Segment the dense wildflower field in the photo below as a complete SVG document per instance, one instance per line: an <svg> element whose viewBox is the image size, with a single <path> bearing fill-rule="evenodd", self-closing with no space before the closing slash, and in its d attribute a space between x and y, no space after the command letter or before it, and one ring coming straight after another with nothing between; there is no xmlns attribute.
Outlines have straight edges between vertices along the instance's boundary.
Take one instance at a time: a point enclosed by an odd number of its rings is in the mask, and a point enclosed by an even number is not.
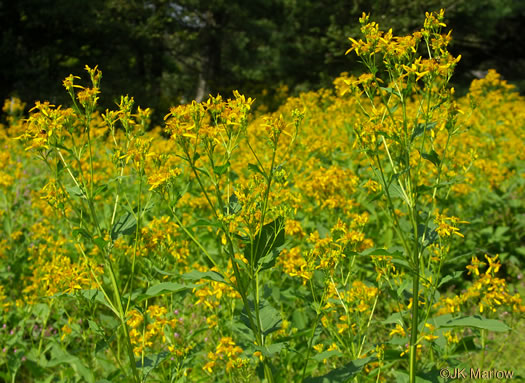
<svg viewBox="0 0 525 383"><path fill-rule="evenodd" d="M474 380L511 372L517 381L525 376L523 360L501 359L505 347L523 344L523 270L525 251L525 99L494 71L473 82L466 96L456 97L448 83L459 60L447 51L451 33L444 32L444 14L428 13L423 28L407 36L395 36L362 15L362 39L351 39L348 54L358 54L364 65L360 78L342 74L333 87L289 98L274 114L252 113L255 101L236 92L229 98L214 95L204 102L172 107L161 127L149 127L150 110L135 105L132 96L123 96L114 110L99 111L97 100L104 96L101 70L87 67L84 78L71 75L63 81L72 103L61 106L39 101L28 110L19 99L5 100L0 131L0 309L0 375L5 382L444 382L455 369L474 369Z"/></svg>

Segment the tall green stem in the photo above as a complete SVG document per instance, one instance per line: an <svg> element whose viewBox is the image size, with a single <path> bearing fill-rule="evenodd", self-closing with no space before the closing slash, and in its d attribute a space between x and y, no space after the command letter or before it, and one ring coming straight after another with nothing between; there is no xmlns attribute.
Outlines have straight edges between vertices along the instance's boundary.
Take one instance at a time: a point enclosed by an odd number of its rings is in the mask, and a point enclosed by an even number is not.
<svg viewBox="0 0 525 383"><path fill-rule="evenodd" d="M410 379L410 383L415 383L417 367L417 363L416 359L417 355L417 348L418 326L418 319L419 301L418 297L419 293L419 269L413 276L413 291L412 314L412 324L411 328L410 349L409 373ZM419 268L419 260L417 260L416 266L418 270Z"/></svg>
<svg viewBox="0 0 525 383"><path fill-rule="evenodd" d="M124 333L130 365L131 366L134 378L134 382L138 383L140 380L138 372L136 365L135 359L127 325L124 311L122 303L121 296L111 262L109 259L109 254L107 254L107 264L110 276L111 284L113 289L114 295L114 299L116 302L117 308Z"/></svg>

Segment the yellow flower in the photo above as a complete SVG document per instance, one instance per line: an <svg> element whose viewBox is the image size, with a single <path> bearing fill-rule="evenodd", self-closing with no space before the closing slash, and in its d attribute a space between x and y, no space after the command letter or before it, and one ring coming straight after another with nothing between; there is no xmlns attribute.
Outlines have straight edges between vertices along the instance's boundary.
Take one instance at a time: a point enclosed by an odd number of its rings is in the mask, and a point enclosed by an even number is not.
<svg viewBox="0 0 525 383"><path fill-rule="evenodd" d="M462 221L457 217L452 217L454 216L449 217L436 211L435 213L436 217L434 221L438 226L436 229L436 231L440 237L445 237L450 236L452 233L461 237L465 237L459 232L459 228L455 226L459 223L469 223L466 221Z"/></svg>
<svg viewBox="0 0 525 383"><path fill-rule="evenodd" d="M133 310L128 313L129 319L128 317L127 324L132 328L136 328L142 323L143 319L143 317L141 313L136 310Z"/></svg>
<svg viewBox="0 0 525 383"><path fill-rule="evenodd" d="M209 361L203 366L203 370L204 370L211 374L213 371L214 366L215 368L216 362L214 361Z"/></svg>
<svg viewBox="0 0 525 383"><path fill-rule="evenodd" d="M62 332L61 341L63 341L67 335L71 334L72 330L69 326L69 325L65 324L61 329Z"/></svg>
<svg viewBox="0 0 525 383"><path fill-rule="evenodd" d="M496 261L499 256L499 254L491 258L486 255L485 256L485 257L489 263L489 267L486 271L485 273L488 274L496 274L499 270L501 266L502 265L498 262L496 262Z"/></svg>
<svg viewBox="0 0 525 383"><path fill-rule="evenodd" d="M406 333L404 329L400 324L396 324L396 326L389 334L390 338L391 337L395 335L399 335L403 337L406 336Z"/></svg>
<svg viewBox="0 0 525 383"><path fill-rule="evenodd" d="M313 348L319 353L323 351L324 347L324 345L320 343L321 344L314 345Z"/></svg>
<svg viewBox="0 0 525 383"><path fill-rule="evenodd" d="M484 265L484 262L480 262L476 256L473 256L471 262L471 264L466 266L467 269L469 270L467 274L469 275L472 273L473 273L477 276L479 276L479 269L478 271L479 266Z"/></svg>

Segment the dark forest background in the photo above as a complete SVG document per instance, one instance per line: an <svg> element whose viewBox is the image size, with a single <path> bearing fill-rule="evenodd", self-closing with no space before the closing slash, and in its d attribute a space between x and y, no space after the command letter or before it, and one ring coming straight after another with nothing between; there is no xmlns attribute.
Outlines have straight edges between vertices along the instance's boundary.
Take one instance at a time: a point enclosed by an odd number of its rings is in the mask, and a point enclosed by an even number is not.
<svg viewBox="0 0 525 383"><path fill-rule="evenodd" d="M101 106L110 108L122 93L132 95L138 104L158 111L157 117L166 113L170 105L206 98L209 93L229 96L234 89L258 99L258 103L275 108L287 90L291 94L327 86L340 72L360 73L361 67L351 55L343 55L350 45L348 38L359 36L359 17L364 10L385 30L392 27L396 34L409 33L421 27L426 11L445 8L447 27L453 30L452 52L463 57L457 69L454 84L459 92L464 92L473 78L483 76L485 69L494 68L523 92L525 88L525 47L523 43L525 19L525 0L473 0L425 1L379 0L375 1L309 0L181 0L175 1L153 0L0 0L0 100L16 95L29 104L36 100L67 103L68 94L62 87L62 80L69 74L84 75L83 65L98 66L103 72Z"/></svg>

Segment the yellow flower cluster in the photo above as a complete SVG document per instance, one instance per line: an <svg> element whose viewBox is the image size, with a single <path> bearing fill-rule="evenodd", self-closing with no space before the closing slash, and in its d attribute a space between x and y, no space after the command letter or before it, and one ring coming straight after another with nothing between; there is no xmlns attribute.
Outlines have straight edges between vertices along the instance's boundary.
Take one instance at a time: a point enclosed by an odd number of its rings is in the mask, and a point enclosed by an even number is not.
<svg viewBox="0 0 525 383"><path fill-rule="evenodd" d="M187 105L181 105L170 109L170 113L165 116L166 124L165 130L171 135L171 137L179 142L185 150L189 150L189 144L192 140L193 146L201 142L206 146L213 146L221 141L219 139L223 133L230 138L239 134L239 130L246 129L247 117L248 113L254 100L250 98L247 99L235 90L234 95L235 98L224 101L220 95L213 97L211 96L206 102L200 103L193 102Z"/></svg>
<svg viewBox="0 0 525 383"><path fill-rule="evenodd" d="M222 337L219 341L214 352L209 352L208 357L209 361L203 366L203 370L204 370L212 375L214 369L218 366L219 362L225 362L226 366L226 372L230 372L233 368L240 368L247 365L250 361L247 359L239 357L243 352L242 348L237 345L236 344L231 337Z"/></svg>
<svg viewBox="0 0 525 383"><path fill-rule="evenodd" d="M17 176L21 177L21 170L22 164L18 162L18 164L13 161L9 152L5 151L0 153L0 188L4 188L6 189L12 185L14 181L13 172Z"/></svg>
<svg viewBox="0 0 525 383"><path fill-rule="evenodd" d="M462 221L457 217L449 217L436 211L435 213L435 217L434 221L437 226L436 231L441 238L451 236L451 233L461 237L465 237L459 232L459 228L455 226L460 223L469 223L466 221Z"/></svg>
<svg viewBox="0 0 525 383"><path fill-rule="evenodd" d="M146 315L144 315L137 310L131 310L128 314L127 324L129 325L130 329L129 333L131 342L134 347L133 350L136 356L140 355L148 349L153 347L156 340L161 339L162 344L166 344L166 338L164 330L167 325L171 330L175 328L177 324L177 318L169 319L166 318L167 310L165 307L156 305L149 305L146 311Z"/></svg>
<svg viewBox="0 0 525 383"><path fill-rule="evenodd" d="M330 282L328 286L327 298L327 302L323 308L324 314L320 320L325 328L335 325L339 334L341 334L349 330L354 334L356 333L358 324L355 320L355 314L364 319L372 309L373 303L379 293L379 288L367 285L361 281L356 280L347 288L338 288L334 282ZM342 308L345 314L340 314Z"/></svg>
<svg viewBox="0 0 525 383"><path fill-rule="evenodd" d="M364 39L355 40L354 38L349 38L352 44L350 49L345 53L347 54L353 51L369 65L381 59L374 57L379 55L388 70L395 74L398 81L406 77L415 78L416 82L423 78L427 84L439 78L449 79L452 74L454 68L461 56L454 58L448 53L447 47L451 39L450 34L440 34L441 27L447 26L443 23L444 11L442 10L438 13L427 13L423 29L415 32L411 35L398 37L393 35L391 29L387 32L380 31L378 23L368 21L371 17L364 13L360 19L361 29ZM368 73L363 75L357 80L345 80L347 87L342 93L355 90L360 86L368 94L372 88L377 88L379 83L384 83L376 74ZM425 40L430 46L429 57L425 59L418 55L418 46L421 40ZM398 84L398 89L404 86Z"/></svg>
<svg viewBox="0 0 525 383"><path fill-rule="evenodd" d="M51 144L61 143L64 138L64 134L67 134L66 129L72 129L75 122L74 113L71 107L62 111L61 106L56 107L48 102L41 103L37 101L35 106L30 111L30 115L25 126L25 132L16 138L26 143L26 150L37 149L35 150L48 149Z"/></svg>
<svg viewBox="0 0 525 383"><path fill-rule="evenodd" d="M311 279L313 272L308 269L308 264L304 257L301 255L301 251L300 247L295 247L289 250L285 248L281 253L278 259L279 264L282 266L284 272L292 277L296 276L302 278L304 284Z"/></svg>
<svg viewBox="0 0 525 383"><path fill-rule="evenodd" d="M354 205L350 199L350 195L354 193L359 181L358 177L349 169L343 169L338 166L332 166L328 168L321 167L312 171L305 179L299 181L298 187L304 195L312 199L317 202L319 207L323 209L327 208L332 209L340 208L345 212L349 212Z"/></svg>
<svg viewBox="0 0 525 383"><path fill-rule="evenodd" d="M196 304L198 305L202 304L209 309L217 308L220 304L222 298L236 299L240 299L241 297L235 289L224 283L203 279L197 282L199 286L192 290L197 300ZM235 284L235 279L230 265L229 274L227 278ZM217 271L214 267L211 270ZM206 269L201 268L201 272Z"/></svg>
<svg viewBox="0 0 525 383"><path fill-rule="evenodd" d="M75 262L67 255L53 254L49 259L41 257L46 247L39 246L33 253L32 257L33 261L31 266L32 270L32 274L28 279L29 285L23 290L29 303L33 302L37 298L47 296L51 296L60 293L74 293L77 291L85 289L93 289L99 287L92 275L100 276L103 272L103 268L98 265L90 264L83 260Z"/></svg>
<svg viewBox="0 0 525 383"><path fill-rule="evenodd" d="M498 255L491 257L484 255L488 263L488 268L481 274L478 268L486 264L476 257L472 257L471 263L467 266L468 274L472 274L474 278L472 285L467 288L463 293L452 297L444 296L435 305L438 310L438 315L448 313L461 312L466 305L473 305L478 307L480 313L487 311L495 314L500 307L519 313L525 313L525 305L520 295L518 294L511 295L504 279L496 277L501 265L498 261Z"/></svg>
<svg viewBox="0 0 525 383"><path fill-rule="evenodd" d="M5 293L5 287L2 285L0 285L0 303L1 311L7 313L13 304L8 298Z"/></svg>
<svg viewBox="0 0 525 383"><path fill-rule="evenodd" d="M57 183L55 179L50 179L46 185L42 188L41 193L41 199L46 201L48 203L54 208L60 210L64 209L67 201L67 197L63 189Z"/></svg>

